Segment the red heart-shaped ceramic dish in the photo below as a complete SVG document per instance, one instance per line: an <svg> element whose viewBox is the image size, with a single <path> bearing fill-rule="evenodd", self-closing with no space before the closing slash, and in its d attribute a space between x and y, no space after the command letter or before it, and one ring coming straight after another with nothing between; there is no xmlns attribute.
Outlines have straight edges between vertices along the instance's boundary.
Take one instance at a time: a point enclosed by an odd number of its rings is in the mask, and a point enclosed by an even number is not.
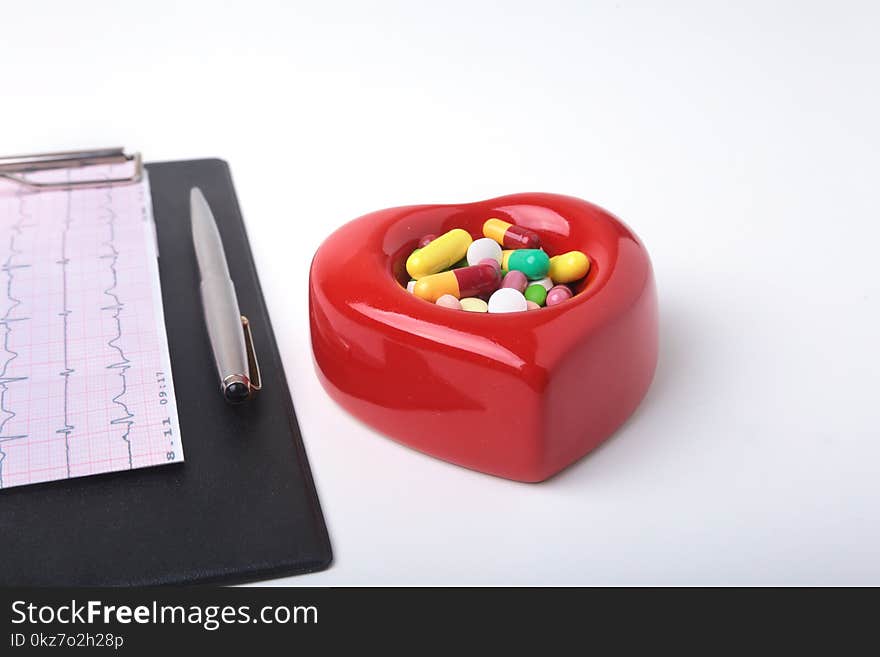
<svg viewBox="0 0 880 657"><path fill-rule="evenodd" d="M632 414L649 387L657 363L658 327L655 286L648 254L636 235L613 215L583 200L559 195L533 193L512 195L470 204L413 206L382 210L354 220L333 233L316 252L310 271L310 313L312 345L319 377L328 393L347 410L382 433L426 453L466 467L515 480L533 482L546 479L593 450ZM479 238L483 222L493 216L537 232L550 256L576 249L585 252L593 263L586 279L576 286L573 298L558 305L519 313L491 314L452 310L425 302L406 291L405 260L422 236L462 228Z"/></svg>

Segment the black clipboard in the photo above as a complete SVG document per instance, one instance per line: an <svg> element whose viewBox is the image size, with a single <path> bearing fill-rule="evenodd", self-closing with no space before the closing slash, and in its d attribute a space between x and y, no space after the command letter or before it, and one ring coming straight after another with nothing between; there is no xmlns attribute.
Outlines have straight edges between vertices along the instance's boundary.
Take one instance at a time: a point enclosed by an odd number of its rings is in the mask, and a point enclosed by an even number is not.
<svg viewBox="0 0 880 657"><path fill-rule="evenodd" d="M159 269L185 462L175 464L0 490L0 585L141 585L255 580L311 572L326 568L331 560L331 546L302 442L276 342L255 268L228 165L220 159L147 164L159 249ZM264 387L251 401L237 406L227 404L220 393L201 311L189 216L189 192L194 185L202 189L216 217L243 314L249 318Z"/></svg>

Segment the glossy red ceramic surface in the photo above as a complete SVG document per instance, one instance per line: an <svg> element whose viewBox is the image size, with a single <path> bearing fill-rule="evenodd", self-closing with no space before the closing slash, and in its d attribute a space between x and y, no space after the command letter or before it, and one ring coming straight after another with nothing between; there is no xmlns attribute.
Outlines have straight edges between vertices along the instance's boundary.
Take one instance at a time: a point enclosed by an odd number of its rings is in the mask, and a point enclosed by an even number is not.
<svg viewBox="0 0 880 657"><path fill-rule="evenodd" d="M609 213L585 201L565 196L532 193L507 196L471 204L415 206L378 211L350 222L331 235L316 252L310 274L311 337L318 375L330 395L343 407L379 431L420 451L473 469L516 480L534 482L548 478L594 449L632 414L649 387L657 363L658 337L656 295L651 265L646 250L634 233ZM586 280L575 287L575 297L557 306L513 314L468 313L435 306L406 292L405 260L424 234L439 234L460 226L479 238L484 220L494 216L537 232L550 256L576 249L586 252L593 264Z"/></svg>

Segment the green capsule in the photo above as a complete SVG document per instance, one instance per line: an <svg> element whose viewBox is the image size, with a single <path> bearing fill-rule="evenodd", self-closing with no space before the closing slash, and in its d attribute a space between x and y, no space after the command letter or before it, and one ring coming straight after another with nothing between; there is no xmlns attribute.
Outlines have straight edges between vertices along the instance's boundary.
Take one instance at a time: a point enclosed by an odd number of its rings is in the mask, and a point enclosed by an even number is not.
<svg viewBox="0 0 880 657"><path fill-rule="evenodd" d="M537 280L545 277L549 269L549 257L542 249L518 249L510 251L504 251L502 257L502 269L522 271L530 280Z"/></svg>
<svg viewBox="0 0 880 657"><path fill-rule="evenodd" d="M535 283L528 286L524 292L525 300L532 301L540 306L544 306L547 295L547 290L543 285Z"/></svg>

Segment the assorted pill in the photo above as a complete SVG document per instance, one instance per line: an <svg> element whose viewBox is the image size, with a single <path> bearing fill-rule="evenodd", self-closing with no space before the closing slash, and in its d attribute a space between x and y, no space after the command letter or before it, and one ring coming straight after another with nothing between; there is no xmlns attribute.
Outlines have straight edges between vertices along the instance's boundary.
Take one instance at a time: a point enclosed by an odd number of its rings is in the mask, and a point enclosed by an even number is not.
<svg viewBox="0 0 880 657"><path fill-rule="evenodd" d="M526 290L529 282L525 274L520 271L512 270L507 273L503 278L501 284L501 288L512 288L517 290L522 293Z"/></svg>
<svg viewBox="0 0 880 657"><path fill-rule="evenodd" d="M571 290L565 285L556 285L546 294L546 306L554 306L571 298L572 294Z"/></svg>
<svg viewBox="0 0 880 657"><path fill-rule="evenodd" d="M554 286L554 282L548 275L543 278L532 282L529 284L536 284L540 285L544 287L547 292Z"/></svg>
<svg viewBox="0 0 880 657"><path fill-rule="evenodd" d="M500 264L502 256L502 247L495 241L488 238L481 238L472 242L468 248L466 254L467 264L474 265L485 259L492 259L496 261Z"/></svg>
<svg viewBox="0 0 880 657"><path fill-rule="evenodd" d="M450 294L445 294L436 299L436 304L443 307L454 309L460 309L462 308L460 300L454 296Z"/></svg>
<svg viewBox="0 0 880 657"><path fill-rule="evenodd" d="M473 240L469 233L462 229L455 229L435 238L423 247L414 251L406 261L406 270L412 278L418 280L424 277L444 271L452 267L466 256L467 251Z"/></svg>
<svg viewBox="0 0 880 657"><path fill-rule="evenodd" d="M550 258L549 263L549 277L556 283L570 283L579 280L588 274L590 266L590 262L588 257L583 253L579 251L570 251L570 252Z"/></svg>
<svg viewBox="0 0 880 657"><path fill-rule="evenodd" d="M544 306L548 292L543 285L535 283L527 287L524 292L524 298L537 304L540 306Z"/></svg>
<svg viewBox="0 0 880 657"><path fill-rule="evenodd" d="M488 264L492 266L500 273L501 269L500 259L486 258L487 259L480 260L477 264Z"/></svg>
<svg viewBox="0 0 880 657"><path fill-rule="evenodd" d="M488 313L505 313L526 311L528 308L526 299L521 292L513 288L500 288L493 293L489 299L488 304Z"/></svg>
<svg viewBox="0 0 880 657"><path fill-rule="evenodd" d="M537 249L518 249L514 250L503 251L501 265L503 270L516 270L522 272L529 280L538 280L543 278L548 275L550 258L543 250Z"/></svg>
<svg viewBox="0 0 880 657"><path fill-rule="evenodd" d="M422 237L406 261L405 268L411 279L407 284L407 291L415 296L444 308L472 312L498 314L529 311L558 305L573 297L572 284L581 281L590 271L590 258L582 252L574 250L551 257L541 247L541 240L538 234L523 227L495 218L490 218L483 224L483 237L474 238L465 230L457 228L440 235L429 234Z"/></svg>
<svg viewBox="0 0 880 657"><path fill-rule="evenodd" d="M474 312L488 312L488 306L487 302L479 298L469 297L460 300L461 309L465 311Z"/></svg>

